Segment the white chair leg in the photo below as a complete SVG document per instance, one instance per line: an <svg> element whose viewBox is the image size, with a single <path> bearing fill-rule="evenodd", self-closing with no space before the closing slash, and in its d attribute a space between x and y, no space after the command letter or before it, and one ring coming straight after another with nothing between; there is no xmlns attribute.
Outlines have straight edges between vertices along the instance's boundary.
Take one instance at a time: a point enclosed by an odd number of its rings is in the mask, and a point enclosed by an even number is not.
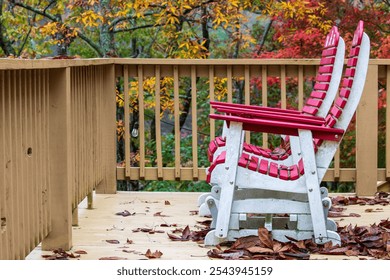
<svg viewBox="0 0 390 280"><path fill-rule="evenodd" d="M229 225L232 206L235 188L236 176L238 166L238 162L242 145L242 123L232 122L231 121L229 130L227 134L226 141L226 151L225 170L227 171L219 175L224 179L221 182L221 192L215 233L218 238L226 238L229 230Z"/></svg>
<svg viewBox="0 0 390 280"><path fill-rule="evenodd" d="M305 173L305 178L307 189L308 198L310 207L310 211L312 219L315 243L319 244L327 243L328 235L326 225L326 218L325 218L318 177L317 172L315 154L313 146L313 139L311 131L305 130L299 130L299 134L300 146L302 149L302 155Z"/></svg>

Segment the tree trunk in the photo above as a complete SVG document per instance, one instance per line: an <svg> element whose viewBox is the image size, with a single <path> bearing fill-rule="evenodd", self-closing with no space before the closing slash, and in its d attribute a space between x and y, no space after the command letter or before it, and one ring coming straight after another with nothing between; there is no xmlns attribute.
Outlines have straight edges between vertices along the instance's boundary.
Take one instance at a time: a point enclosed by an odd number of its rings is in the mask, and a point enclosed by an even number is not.
<svg viewBox="0 0 390 280"><path fill-rule="evenodd" d="M207 8L208 7L204 6L202 8L202 33L203 39L207 40L206 41L204 45L204 46L207 50L208 54L209 52L210 44L210 40L209 31L207 25Z"/></svg>
<svg viewBox="0 0 390 280"><path fill-rule="evenodd" d="M273 22L274 21L270 19L265 26L263 35L259 43L259 47L257 51L257 55L259 55L261 52L266 40L266 38L271 28Z"/></svg>
<svg viewBox="0 0 390 280"><path fill-rule="evenodd" d="M109 24L107 23L103 23L101 27L100 39L100 43L101 47L102 48L104 53L104 57L116 57L117 53L115 47L114 33L110 30L109 29ZM104 17L111 9L109 0L103 0L99 2L102 4L100 5L102 13Z"/></svg>

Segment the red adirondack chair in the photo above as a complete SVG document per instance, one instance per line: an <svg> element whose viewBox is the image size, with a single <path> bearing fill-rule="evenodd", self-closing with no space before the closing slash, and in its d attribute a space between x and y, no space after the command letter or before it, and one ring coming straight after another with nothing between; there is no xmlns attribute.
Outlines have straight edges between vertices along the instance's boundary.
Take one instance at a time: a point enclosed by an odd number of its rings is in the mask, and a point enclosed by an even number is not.
<svg viewBox="0 0 390 280"><path fill-rule="evenodd" d="M290 110L284 110L279 108L275 108L255 106L248 106L240 104L229 104L230 108L234 110L252 110L256 113L266 117L268 114L293 115L301 114L311 116L325 117L329 110L333 102L339 87L344 63L345 49L345 45L344 41L341 37L336 26L334 26L326 37L320 63L313 90L302 111ZM244 143L243 149L250 154L255 154L280 163L286 165L292 165L294 157L290 156L293 149L298 154L300 153L297 138L293 136L286 136L281 146L275 150L265 149L255 145ZM226 134L228 130L225 122L222 135L210 142L208 153L210 164L225 150L226 144ZM198 202L200 216L207 216L211 214L208 207L204 202L211 193L205 193L199 197ZM218 199L220 186L212 186L211 195ZM219 102L211 102L211 105L217 107L223 107L225 103ZM213 166L212 164L208 171L208 181L209 181ZM291 150L291 145L295 147Z"/></svg>
<svg viewBox="0 0 390 280"><path fill-rule="evenodd" d="M219 114L210 114L211 118L224 120L228 126L225 149L213 161L210 170L210 183L220 187L219 200L210 194L206 199L206 203L214 217L215 229L208 233L205 240L205 245L213 245L242 236L257 234L258 226L265 226L272 231L273 237L278 240L287 241L286 235L298 240L313 238L316 243L322 244L330 241L335 244L340 243L340 238L334 227L334 223L328 222L326 209L330 208L330 199L321 194L320 183L355 112L362 94L368 66L370 46L369 38L363 31L363 22L360 20L355 33L339 95L325 118L304 115L303 113L286 115L282 109L280 113L266 114L257 112L254 107L249 107L237 109L236 105L227 103L212 105ZM300 154L293 165L286 165L273 161L266 157L245 151L242 134L244 130L297 136ZM275 214L287 214L288 217L275 216ZM294 146L291 155L295 155Z"/></svg>

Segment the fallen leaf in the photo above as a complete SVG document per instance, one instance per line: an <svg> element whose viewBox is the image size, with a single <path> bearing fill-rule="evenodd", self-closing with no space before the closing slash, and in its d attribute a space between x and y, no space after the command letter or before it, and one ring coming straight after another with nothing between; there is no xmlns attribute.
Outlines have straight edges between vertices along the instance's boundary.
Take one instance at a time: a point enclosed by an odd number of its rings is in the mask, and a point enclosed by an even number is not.
<svg viewBox="0 0 390 280"><path fill-rule="evenodd" d="M182 239L187 240L188 240L191 234L191 232L189 226L187 225L183 231L182 234Z"/></svg>
<svg viewBox="0 0 390 280"><path fill-rule="evenodd" d="M47 260L67 260L70 258L76 258L80 257L80 254L76 255L72 252L69 253L64 250L61 248L51 251L54 253L50 255L42 255L41 257L46 259Z"/></svg>
<svg viewBox="0 0 390 280"><path fill-rule="evenodd" d="M173 231L171 232L176 233L180 233L181 231L181 236L179 236L167 233L168 237L173 241L187 241L191 240L196 241L203 240L205 235L208 233L206 231L206 234L203 230L198 232L192 232L189 227L188 225L183 229L176 229Z"/></svg>
<svg viewBox="0 0 390 280"><path fill-rule="evenodd" d="M191 210L190 213L190 215L198 215L199 211L197 210Z"/></svg>
<svg viewBox="0 0 390 280"><path fill-rule="evenodd" d="M183 232L183 229L179 228L175 228L177 229L172 230L172 233L179 233Z"/></svg>
<svg viewBox="0 0 390 280"><path fill-rule="evenodd" d="M107 243L114 244L118 244L121 243L117 240L106 240Z"/></svg>
<svg viewBox="0 0 390 280"><path fill-rule="evenodd" d="M342 248L337 248L327 251L321 252L324 254L339 255L343 255L348 251L348 247L340 247Z"/></svg>
<svg viewBox="0 0 390 280"><path fill-rule="evenodd" d="M160 258L163 254L163 253L157 250L156 250L153 254L149 248L145 254L146 257L150 259L155 258Z"/></svg>
<svg viewBox="0 0 390 280"><path fill-rule="evenodd" d="M352 213L348 214L344 214L340 212L329 211L328 213L328 217L338 218L339 217L361 217L361 215L360 214Z"/></svg>
<svg viewBox="0 0 390 280"><path fill-rule="evenodd" d="M167 233L168 237L173 241L182 241L182 238L178 236L171 234Z"/></svg>
<svg viewBox="0 0 390 280"><path fill-rule="evenodd" d="M288 256L294 259L296 259L309 260L310 258L310 254L306 253L284 253L285 256Z"/></svg>
<svg viewBox="0 0 390 280"><path fill-rule="evenodd" d="M163 212L161 211L159 212L154 213L153 217L154 216L163 217L170 217L167 215L160 214Z"/></svg>
<svg viewBox="0 0 390 280"><path fill-rule="evenodd" d="M127 260L127 258L112 256L110 257L102 257L98 259L100 260Z"/></svg>
<svg viewBox="0 0 390 280"><path fill-rule="evenodd" d="M356 213L350 213L349 216L352 217L361 217L361 215Z"/></svg>
<svg viewBox="0 0 390 280"><path fill-rule="evenodd" d="M366 236L362 238L361 238L360 242L374 242L382 239L382 237L374 235L375 236Z"/></svg>
<svg viewBox="0 0 390 280"><path fill-rule="evenodd" d="M160 224L160 227L175 227L178 225L176 224L169 224L163 223L165 224Z"/></svg>
<svg viewBox="0 0 390 280"><path fill-rule="evenodd" d="M160 227L171 227L171 225L169 224L160 224Z"/></svg>
<svg viewBox="0 0 390 280"><path fill-rule="evenodd" d="M223 251L219 249L213 249L209 251L208 251L207 255L212 258L220 258L230 260L234 260L239 259L242 255L243 257L244 253L243 250L234 251L228 252L230 251Z"/></svg>
<svg viewBox="0 0 390 280"><path fill-rule="evenodd" d="M273 242L271 233L265 228L259 228L258 230L258 234L261 244L267 248L273 248Z"/></svg>
<svg viewBox="0 0 390 280"><path fill-rule="evenodd" d="M211 225L212 220L205 220L203 221L197 221L197 223L202 225L208 227Z"/></svg>
<svg viewBox="0 0 390 280"><path fill-rule="evenodd" d="M131 250L123 249L122 252L128 253L132 253L136 251L135 250Z"/></svg>
<svg viewBox="0 0 390 280"><path fill-rule="evenodd" d="M245 236L247 237L242 237L237 239L231 247L231 249L242 249L260 245L260 241L258 236Z"/></svg>
<svg viewBox="0 0 390 280"><path fill-rule="evenodd" d="M78 254L87 254L87 252L83 250L76 250L75 253Z"/></svg>
<svg viewBox="0 0 390 280"><path fill-rule="evenodd" d="M81 256L78 254L75 255L72 251L71 253L68 253L68 256L71 258L78 258Z"/></svg>
<svg viewBox="0 0 390 280"><path fill-rule="evenodd" d="M139 231L144 232L149 232L154 230L151 228L136 228L138 229L134 229L131 231L135 233L136 232L141 232Z"/></svg>
<svg viewBox="0 0 390 280"><path fill-rule="evenodd" d="M119 215L125 217L130 216L134 216L136 213L135 212L131 213L127 210L125 210L121 212L118 212L114 215Z"/></svg>
<svg viewBox="0 0 390 280"><path fill-rule="evenodd" d="M244 252L242 251L236 251L238 252L233 252L223 253L222 252L221 257L226 260L236 260L240 258L240 257L244 255Z"/></svg>
<svg viewBox="0 0 390 280"><path fill-rule="evenodd" d="M133 244L133 240L127 239L126 243L129 244Z"/></svg>
<svg viewBox="0 0 390 280"><path fill-rule="evenodd" d="M359 255L359 251L357 250L347 250L345 253L346 256L357 256Z"/></svg>
<svg viewBox="0 0 390 280"><path fill-rule="evenodd" d="M369 209L365 209L365 212L369 213L370 212L383 212L383 209L381 208L376 208L375 210L371 208L367 208Z"/></svg>
<svg viewBox="0 0 390 280"><path fill-rule="evenodd" d="M301 240L294 243L299 249L306 249L305 241L303 240Z"/></svg>
<svg viewBox="0 0 390 280"><path fill-rule="evenodd" d="M209 250L207 253L208 256L212 258L220 258L220 254L224 251L217 249L211 249L213 250Z"/></svg>
<svg viewBox="0 0 390 280"><path fill-rule="evenodd" d="M163 203L166 205L171 205L171 203L167 200Z"/></svg>
<svg viewBox="0 0 390 280"><path fill-rule="evenodd" d="M253 247L247 248L245 249L249 251L249 252L254 254L259 253L263 254L264 253L274 253L274 250L269 248L259 247L255 246Z"/></svg>

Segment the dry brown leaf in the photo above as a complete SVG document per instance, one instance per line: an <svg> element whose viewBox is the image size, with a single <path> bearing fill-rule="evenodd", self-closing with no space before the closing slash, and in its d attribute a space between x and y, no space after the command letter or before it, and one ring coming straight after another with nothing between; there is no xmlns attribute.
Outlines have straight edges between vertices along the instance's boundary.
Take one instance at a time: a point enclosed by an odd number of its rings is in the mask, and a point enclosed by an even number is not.
<svg viewBox="0 0 390 280"><path fill-rule="evenodd" d="M247 237L242 237L237 239L231 247L231 249L243 249L251 247L260 245L260 241L258 237L256 236L245 236Z"/></svg>
<svg viewBox="0 0 390 280"><path fill-rule="evenodd" d="M295 242L295 245L300 249L306 249L305 241L304 240L300 240L300 241Z"/></svg>
<svg viewBox="0 0 390 280"><path fill-rule="evenodd" d="M160 227L175 227L178 225L176 223L172 224L168 224L164 223L165 224L160 224Z"/></svg>
<svg viewBox="0 0 390 280"><path fill-rule="evenodd" d="M357 256L359 255L359 251L357 250L347 250L345 253L346 256Z"/></svg>
<svg viewBox="0 0 390 280"><path fill-rule="evenodd" d="M176 229L172 230L172 233L182 233L183 231L183 229L181 228L174 228Z"/></svg>
<svg viewBox="0 0 390 280"><path fill-rule="evenodd" d="M277 253L282 249L282 244L279 242L274 242L273 247L273 251Z"/></svg>
<svg viewBox="0 0 390 280"><path fill-rule="evenodd" d="M127 260L127 258L112 256L110 257L102 257L98 259L100 260Z"/></svg>
<svg viewBox="0 0 390 280"><path fill-rule="evenodd" d="M347 250L348 252L348 247L342 247L340 248L336 248L328 251L327 254L338 255L344 255Z"/></svg>
<svg viewBox="0 0 390 280"><path fill-rule="evenodd" d="M235 252L222 253L221 256L221 257L226 260L236 260L240 258L244 254L243 251L237 251Z"/></svg>
<svg viewBox="0 0 390 280"><path fill-rule="evenodd" d="M361 217L361 215L356 213L351 213L350 212L349 217Z"/></svg>
<svg viewBox="0 0 390 280"><path fill-rule="evenodd" d="M274 250L269 248L260 247L256 246L253 247L247 248L245 249L249 251L249 252L254 254L258 253L263 254L270 254L274 253Z"/></svg>
<svg viewBox="0 0 390 280"><path fill-rule="evenodd" d="M272 237L269 231L265 228L259 228L258 230L258 234L261 244L267 248L273 249L273 242Z"/></svg>
<svg viewBox="0 0 390 280"><path fill-rule="evenodd" d="M189 226L187 225L184 229L182 233L182 239L184 240L188 240L190 238L191 232Z"/></svg>
<svg viewBox="0 0 390 280"><path fill-rule="evenodd" d="M134 229L131 231L135 233L136 232L149 232L154 230L151 228L136 228L138 229Z"/></svg>
<svg viewBox="0 0 390 280"><path fill-rule="evenodd" d="M75 253L78 254L87 254L87 252L83 250L76 250Z"/></svg>
<svg viewBox="0 0 390 280"><path fill-rule="evenodd" d="M187 225L184 230L177 229L173 232L180 232L182 233L181 236L177 236L172 234L167 233L167 234L172 241L186 241L190 240L191 236L191 232L188 225Z"/></svg>
<svg viewBox="0 0 390 280"><path fill-rule="evenodd" d="M129 253L134 253L135 251L136 250L131 250L123 249L122 252Z"/></svg>
<svg viewBox="0 0 390 280"><path fill-rule="evenodd" d="M166 205L171 205L171 203L167 200L163 203Z"/></svg>
<svg viewBox="0 0 390 280"><path fill-rule="evenodd" d="M117 240L106 240L107 243L114 244L118 244L121 243Z"/></svg>
<svg viewBox="0 0 390 280"><path fill-rule="evenodd" d="M149 248L145 254L146 257L150 259L159 258L163 255L163 253L157 250L156 250L153 254Z"/></svg>
<svg viewBox="0 0 390 280"><path fill-rule="evenodd" d="M163 215L161 210L160 212L153 213L155 214L152 216L165 217L170 217L167 215Z"/></svg>

